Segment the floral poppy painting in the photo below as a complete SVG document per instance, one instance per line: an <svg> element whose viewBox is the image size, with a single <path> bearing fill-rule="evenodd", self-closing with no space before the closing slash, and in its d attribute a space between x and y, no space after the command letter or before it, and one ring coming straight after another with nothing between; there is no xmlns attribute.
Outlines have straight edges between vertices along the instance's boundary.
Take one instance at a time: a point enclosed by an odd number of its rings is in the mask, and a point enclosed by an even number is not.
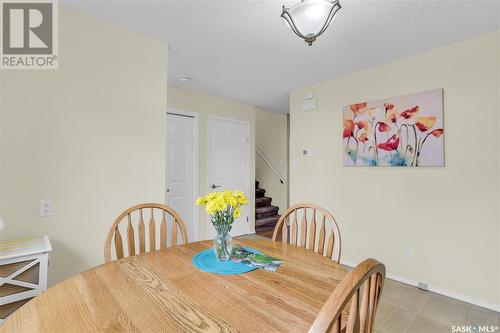
<svg viewBox="0 0 500 333"><path fill-rule="evenodd" d="M443 114L443 89L436 89L418 93L368 102L356 103L343 108L343 132L344 166L391 166L408 167L431 166L444 166L444 137Z"/></svg>

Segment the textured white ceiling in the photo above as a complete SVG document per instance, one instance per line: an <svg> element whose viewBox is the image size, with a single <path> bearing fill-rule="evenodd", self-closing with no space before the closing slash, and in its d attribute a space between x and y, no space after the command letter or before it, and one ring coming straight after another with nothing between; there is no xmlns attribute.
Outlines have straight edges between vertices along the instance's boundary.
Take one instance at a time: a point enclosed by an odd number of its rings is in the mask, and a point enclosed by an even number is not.
<svg viewBox="0 0 500 333"><path fill-rule="evenodd" d="M310 47L291 32L280 17L282 1L63 1L67 5L131 30L143 33L166 42L169 46L168 79L170 84L180 86L246 102L273 111L288 112L288 91L307 85L356 71L491 31L498 30L500 26L500 1L406 0L393 1L375 0L367 1L341 0L342 8L327 31ZM177 79L182 76L189 76L194 80L185 86Z"/></svg>

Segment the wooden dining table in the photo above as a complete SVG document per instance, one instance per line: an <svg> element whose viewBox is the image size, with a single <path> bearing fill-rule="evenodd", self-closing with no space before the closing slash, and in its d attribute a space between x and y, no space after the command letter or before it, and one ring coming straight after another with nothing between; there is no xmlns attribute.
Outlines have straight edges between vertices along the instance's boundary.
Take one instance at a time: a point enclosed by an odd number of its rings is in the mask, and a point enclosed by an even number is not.
<svg viewBox="0 0 500 333"><path fill-rule="evenodd" d="M304 248L251 236L234 239L237 244L259 250L268 255L283 259L283 263L276 272L259 269L239 275L221 275L204 272L193 266L192 259L195 254L212 246L212 241L202 241L142 254L110 262L83 272L56 285L27 303L14 313L0 328L0 332L204 332L307 332L328 297L347 273L345 268L326 257Z"/></svg>

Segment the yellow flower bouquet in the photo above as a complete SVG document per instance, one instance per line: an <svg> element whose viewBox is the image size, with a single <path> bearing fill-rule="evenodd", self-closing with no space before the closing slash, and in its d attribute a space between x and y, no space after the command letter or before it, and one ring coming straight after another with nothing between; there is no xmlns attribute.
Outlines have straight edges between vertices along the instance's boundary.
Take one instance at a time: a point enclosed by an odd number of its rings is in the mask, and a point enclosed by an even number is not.
<svg viewBox="0 0 500 333"><path fill-rule="evenodd" d="M231 231L234 220L241 215L241 206L246 205L248 200L242 191L225 191L221 192L213 192L201 197L197 198L196 205L205 206L206 212L210 215L212 223L217 233L217 235L214 241L214 248L217 258L221 261L226 261L230 259L232 248L232 241L229 232Z"/></svg>

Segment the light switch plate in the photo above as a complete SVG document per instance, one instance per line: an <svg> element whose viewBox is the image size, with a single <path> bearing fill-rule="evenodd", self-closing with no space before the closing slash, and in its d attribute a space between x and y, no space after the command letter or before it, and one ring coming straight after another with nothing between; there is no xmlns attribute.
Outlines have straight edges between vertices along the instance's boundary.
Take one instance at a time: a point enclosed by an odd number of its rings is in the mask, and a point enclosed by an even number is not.
<svg viewBox="0 0 500 333"><path fill-rule="evenodd" d="M52 216L53 214L52 200L48 199L43 199L41 200L40 201L40 217Z"/></svg>

